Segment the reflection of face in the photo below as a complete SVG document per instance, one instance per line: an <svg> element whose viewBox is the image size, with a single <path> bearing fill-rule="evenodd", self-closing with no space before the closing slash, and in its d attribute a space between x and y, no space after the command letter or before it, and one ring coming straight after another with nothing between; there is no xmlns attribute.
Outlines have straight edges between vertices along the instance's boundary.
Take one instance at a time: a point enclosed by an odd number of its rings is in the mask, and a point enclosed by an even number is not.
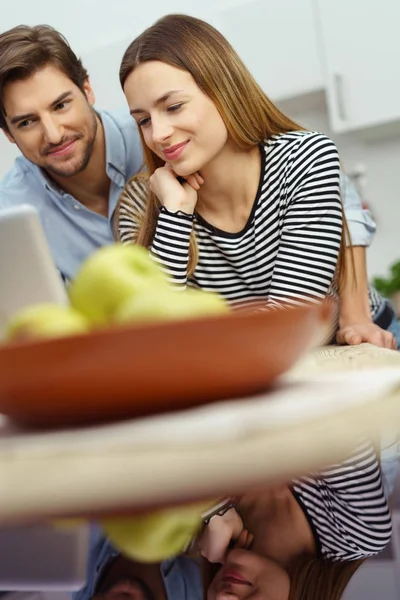
<svg viewBox="0 0 400 600"><path fill-rule="evenodd" d="M71 177L83 171L89 163L97 131L97 120L93 109L94 97L89 82L85 82L85 94L61 71L52 65L47 65L27 79L8 83L3 90L3 100L10 141L15 142L24 156L29 160L50 173L62 177Z"/></svg>
<svg viewBox="0 0 400 600"><path fill-rule="evenodd" d="M154 563L139 563L135 561L127 559L120 555L112 562L105 567L100 579L97 583L97 589L95 595L92 600L167 600L163 578L161 573L160 564Z"/></svg>
<svg viewBox="0 0 400 600"><path fill-rule="evenodd" d="M91 600L157 600L149 588L140 581L129 580L125 580L115 584L103 593L95 595Z"/></svg>
<svg viewBox="0 0 400 600"><path fill-rule="evenodd" d="M207 600L287 600L290 592L290 580L286 571L275 562L251 551L243 550L232 550L228 555L225 565L217 574L211 584L207 596Z"/></svg>
<svg viewBox="0 0 400 600"><path fill-rule="evenodd" d="M157 61L141 63L128 77L124 87L124 91L132 114L139 124L147 146L164 161L170 164L178 175L184 176L200 170L217 156L227 144L228 132L221 116L210 98L203 93L188 72Z"/></svg>

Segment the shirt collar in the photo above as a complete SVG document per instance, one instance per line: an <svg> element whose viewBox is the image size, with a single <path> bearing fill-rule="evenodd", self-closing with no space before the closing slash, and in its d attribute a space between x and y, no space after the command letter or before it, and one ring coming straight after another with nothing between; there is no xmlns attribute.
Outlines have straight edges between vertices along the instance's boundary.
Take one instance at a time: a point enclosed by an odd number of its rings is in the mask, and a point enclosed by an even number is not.
<svg viewBox="0 0 400 600"><path fill-rule="evenodd" d="M126 170L126 148L124 139L121 131L117 126L115 122L106 111L97 111L97 113L102 122L105 136L106 156L106 171L111 180L120 185L121 183L121 175L125 182Z"/></svg>
<svg viewBox="0 0 400 600"><path fill-rule="evenodd" d="M185 555L181 555L177 557L163 561L161 565L161 571L165 587L168 600L202 600L203 596L202 578L199 564L193 559Z"/></svg>

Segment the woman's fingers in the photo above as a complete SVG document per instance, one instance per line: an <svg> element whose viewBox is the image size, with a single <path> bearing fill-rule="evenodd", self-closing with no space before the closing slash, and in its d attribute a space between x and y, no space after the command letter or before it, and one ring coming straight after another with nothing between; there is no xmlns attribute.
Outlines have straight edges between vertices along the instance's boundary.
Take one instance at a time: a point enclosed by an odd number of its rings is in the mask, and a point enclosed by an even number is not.
<svg viewBox="0 0 400 600"><path fill-rule="evenodd" d="M204 179L203 178L200 174L199 172L195 172L194 175L196 178L196 179L200 186L204 183Z"/></svg>
<svg viewBox="0 0 400 600"><path fill-rule="evenodd" d="M180 181L184 180L196 191L198 191L203 183L204 183L204 180L200 173L196 172L192 174L188 175L184 177L180 176L177 175L172 166L168 163L164 165L175 174L175 175Z"/></svg>
<svg viewBox="0 0 400 600"><path fill-rule="evenodd" d="M244 528L237 539L236 539L234 545L233 543L233 548L238 549L249 549L254 539L254 535L245 529Z"/></svg>
<svg viewBox="0 0 400 600"><path fill-rule="evenodd" d="M184 177L186 181L191 187L197 191L199 190L201 186L204 182L204 180L200 175L201 174L197 173L197 172Z"/></svg>

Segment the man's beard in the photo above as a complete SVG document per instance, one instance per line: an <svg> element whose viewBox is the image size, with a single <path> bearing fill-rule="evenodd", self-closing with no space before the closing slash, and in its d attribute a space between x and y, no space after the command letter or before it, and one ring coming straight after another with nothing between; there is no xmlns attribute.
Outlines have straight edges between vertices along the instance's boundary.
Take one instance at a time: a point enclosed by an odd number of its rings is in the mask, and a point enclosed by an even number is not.
<svg viewBox="0 0 400 600"><path fill-rule="evenodd" d="M55 175L59 177L67 178L75 176L85 170L89 163L92 155L98 128L97 116L94 110L91 110L93 119L89 134L89 139L85 142L81 159L77 164L75 163L68 167L68 165L63 166L63 165L58 166L53 164L44 164L42 168L51 175Z"/></svg>

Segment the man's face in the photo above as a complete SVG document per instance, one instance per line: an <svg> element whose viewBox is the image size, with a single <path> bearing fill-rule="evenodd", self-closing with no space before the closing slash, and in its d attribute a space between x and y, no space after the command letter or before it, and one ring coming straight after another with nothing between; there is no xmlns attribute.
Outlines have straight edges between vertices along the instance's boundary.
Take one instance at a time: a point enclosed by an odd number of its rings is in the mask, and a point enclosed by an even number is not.
<svg viewBox="0 0 400 600"><path fill-rule="evenodd" d="M167 600L166 592L163 579L161 573L160 564L141 563L119 556L111 564L107 565L98 583L96 592L91 600Z"/></svg>
<svg viewBox="0 0 400 600"><path fill-rule="evenodd" d="M94 103L94 94L88 81L85 82L84 93L61 71L53 65L47 65L27 79L8 83L3 90L3 102L9 133L5 132L10 141L16 143L24 157L53 175L66 178L74 176L84 170L90 161L97 132L97 122L96 115L92 107Z"/></svg>

